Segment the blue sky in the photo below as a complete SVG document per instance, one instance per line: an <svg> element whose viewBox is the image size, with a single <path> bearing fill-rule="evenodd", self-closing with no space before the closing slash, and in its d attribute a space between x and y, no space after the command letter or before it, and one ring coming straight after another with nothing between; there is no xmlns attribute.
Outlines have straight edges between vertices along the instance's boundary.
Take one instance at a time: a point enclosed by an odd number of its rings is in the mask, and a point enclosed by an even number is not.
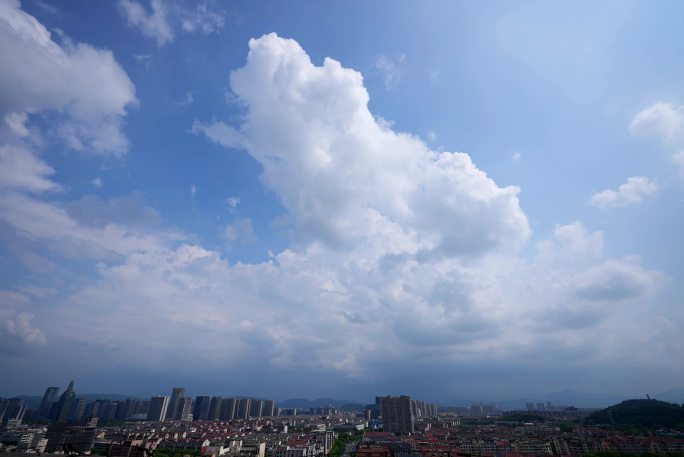
<svg viewBox="0 0 684 457"><path fill-rule="evenodd" d="M501 398L567 389L635 395L683 386L683 344L684 123L682 3L621 2L554 4L539 2L302 2L288 8L277 2L47 2L35 0L0 4L0 117L0 363L5 366L0 395L35 392L76 378L80 390L150 395L184 384L191 394L257 395L275 398L332 396L363 400L378 394L406 393L432 400Z"/></svg>

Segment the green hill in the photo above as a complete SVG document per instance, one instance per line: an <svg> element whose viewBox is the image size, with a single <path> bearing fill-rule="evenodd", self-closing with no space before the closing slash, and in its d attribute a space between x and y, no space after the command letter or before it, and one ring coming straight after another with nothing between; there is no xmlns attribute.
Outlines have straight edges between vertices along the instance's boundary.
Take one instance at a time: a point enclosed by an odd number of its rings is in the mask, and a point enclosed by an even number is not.
<svg viewBox="0 0 684 457"><path fill-rule="evenodd" d="M650 428L671 427L684 427L684 408L679 405L651 399L646 400L626 400L616 405L594 412L585 419L586 424L607 424L619 426L629 426Z"/></svg>

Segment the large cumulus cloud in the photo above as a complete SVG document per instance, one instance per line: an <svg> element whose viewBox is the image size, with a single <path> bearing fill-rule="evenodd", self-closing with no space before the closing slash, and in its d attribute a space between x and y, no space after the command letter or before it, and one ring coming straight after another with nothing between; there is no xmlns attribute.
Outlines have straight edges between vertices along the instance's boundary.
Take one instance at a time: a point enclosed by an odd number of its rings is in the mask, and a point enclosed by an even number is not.
<svg viewBox="0 0 684 457"><path fill-rule="evenodd" d="M241 138L242 145L263 167L263 183L274 191L294 217L298 232L304 241L321 240L330 245L345 246L392 237L399 243L410 243L409 251L423 250L448 255L476 255L491 249L517 246L526 240L530 232L526 218L519 205L517 187L501 188L474 165L467 154L431 151L422 141L408 134L394 132L375 119L368 109L369 96L363 84L362 75L327 57L321 66L316 66L296 41L283 39L272 34L251 41L247 64L230 75L231 88L247 108L245 119L234 138ZM204 125L203 132L219 141L230 134L230 129Z"/></svg>

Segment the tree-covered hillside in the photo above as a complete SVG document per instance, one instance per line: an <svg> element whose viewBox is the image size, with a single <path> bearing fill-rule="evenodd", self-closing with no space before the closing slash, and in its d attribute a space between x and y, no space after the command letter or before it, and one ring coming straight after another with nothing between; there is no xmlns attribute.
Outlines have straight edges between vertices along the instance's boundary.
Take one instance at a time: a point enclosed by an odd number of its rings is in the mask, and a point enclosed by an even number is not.
<svg viewBox="0 0 684 457"><path fill-rule="evenodd" d="M645 400L627 400L613 406L594 412L586 418L586 424L602 424L621 425L652 428L650 427L684 427L684 408L679 405L651 399Z"/></svg>

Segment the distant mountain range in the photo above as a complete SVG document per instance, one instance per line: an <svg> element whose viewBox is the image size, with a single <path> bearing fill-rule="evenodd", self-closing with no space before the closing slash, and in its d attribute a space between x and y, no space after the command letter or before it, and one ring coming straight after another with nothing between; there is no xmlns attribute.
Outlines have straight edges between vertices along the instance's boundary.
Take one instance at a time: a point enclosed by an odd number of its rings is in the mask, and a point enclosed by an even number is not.
<svg viewBox="0 0 684 457"><path fill-rule="evenodd" d="M627 395L597 394L568 390L565 390L544 395L537 395L523 398L495 401L494 402L500 409L525 409L528 402L536 403L541 402L545 403L549 401L554 405L574 406L584 408L602 408L610 406L635 397L634 395ZM644 393L640 398L644 398L649 394L651 398L672 403L684 403L684 388L676 388L659 393ZM479 403L479 399L475 400L462 398L452 400L443 404L446 406L469 406L474 403ZM491 401L487 401L481 400L485 403L493 403Z"/></svg>
<svg viewBox="0 0 684 457"><path fill-rule="evenodd" d="M546 395L537 395L526 397L496 401L486 400L481 397L453 399L445 402L437 402L441 406L469 406L475 403L495 403L499 408L508 410L525 409L528 402L550 402L555 405L570 405L585 408L604 408L635 397L626 395L595 394L568 390L564 390ZM343 400L325 397L312 400L301 398L290 399L276 403L276 407L304 409L317 408L329 405L339 409L363 409L365 403L349 400ZM676 388L659 393L644 393L642 398L649 394L651 398L667 402L684 404L684 388ZM141 397L117 394L90 394L79 394L78 397L91 401L98 399L120 400L133 399L141 399ZM19 395L29 409L37 409L43 396L35 396Z"/></svg>

